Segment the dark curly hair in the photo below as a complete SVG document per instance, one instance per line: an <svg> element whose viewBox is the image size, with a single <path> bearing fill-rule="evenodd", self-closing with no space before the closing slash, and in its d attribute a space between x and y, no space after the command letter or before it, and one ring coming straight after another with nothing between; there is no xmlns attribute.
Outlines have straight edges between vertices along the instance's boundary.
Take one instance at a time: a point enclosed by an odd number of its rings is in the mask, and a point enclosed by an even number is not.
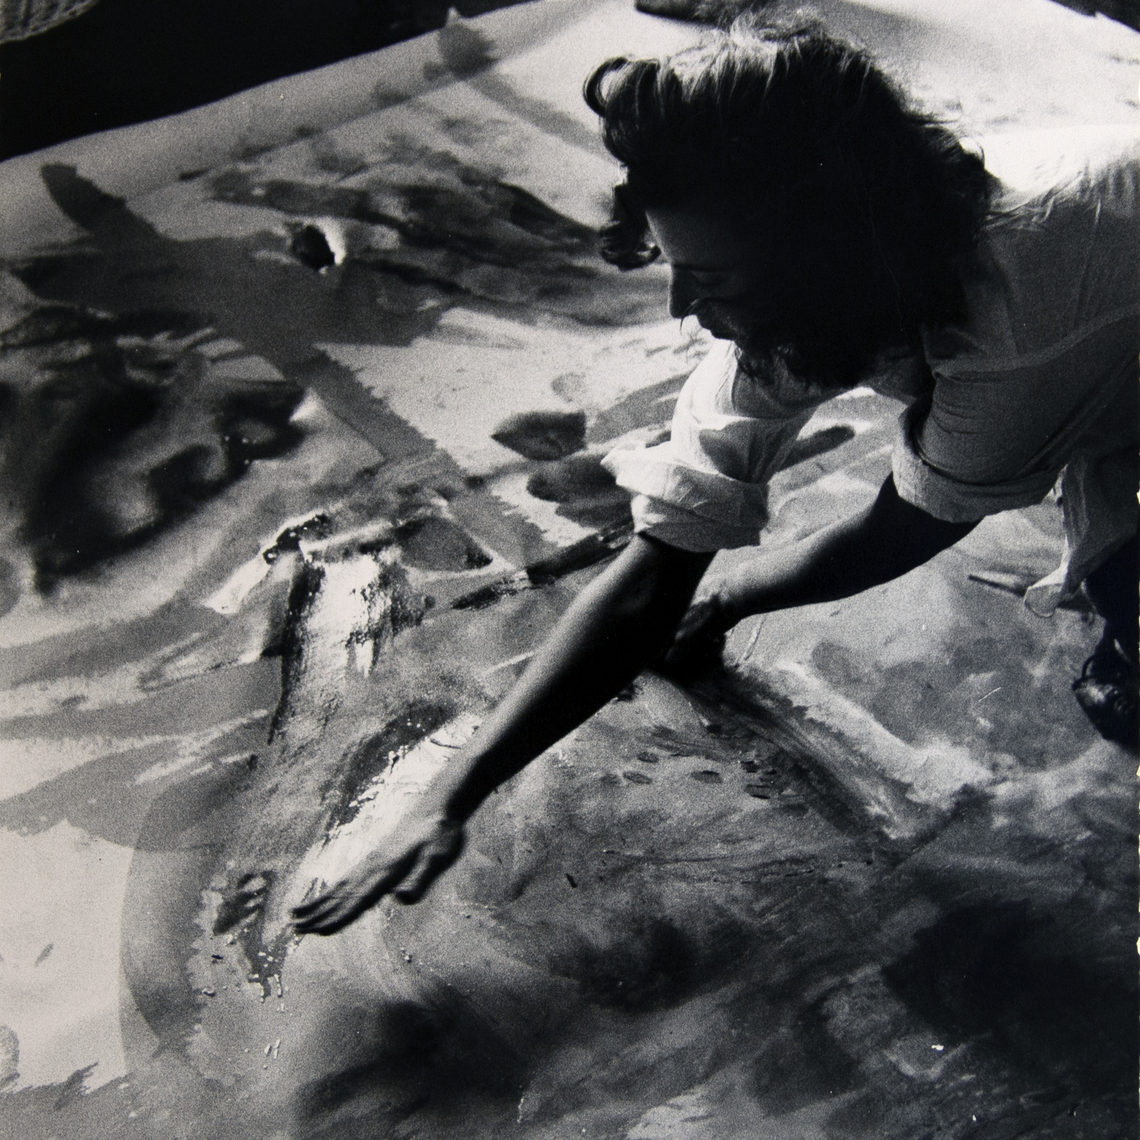
<svg viewBox="0 0 1140 1140"><path fill-rule="evenodd" d="M909 101L861 49L831 36L815 24L761 26L746 17L708 41L663 59L610 58L585 82L585 101L601 117L605 146L626 167L626 179L615 188L611 219L602 232L603 257L623 269L648 264L659 252L649 241L646 209L690 206L726 212L740 220L764 252L762 341L800 374L842 384L856 383L878 351L900 341L915 344L922 326L951 322L961 316L964 300L958 269L962 256L975 247L989 204L992 182L980 155L967 150L951 131Z"/></svg>

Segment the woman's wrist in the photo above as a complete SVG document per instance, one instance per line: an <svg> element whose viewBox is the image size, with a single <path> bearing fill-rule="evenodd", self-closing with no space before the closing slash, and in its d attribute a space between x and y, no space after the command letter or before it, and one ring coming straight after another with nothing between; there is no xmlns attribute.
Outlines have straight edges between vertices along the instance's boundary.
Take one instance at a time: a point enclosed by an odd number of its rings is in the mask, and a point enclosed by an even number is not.
<svg viewBox="0 0 1140 1140"><path fill-rule="evenodd" d="M479 795L475 787L481 763L481 756L477 753L469 753L464 749L452 758L423 791L418 808L421 813L431 816L440 822L461 826L466 823L486 795Z"/></svg>

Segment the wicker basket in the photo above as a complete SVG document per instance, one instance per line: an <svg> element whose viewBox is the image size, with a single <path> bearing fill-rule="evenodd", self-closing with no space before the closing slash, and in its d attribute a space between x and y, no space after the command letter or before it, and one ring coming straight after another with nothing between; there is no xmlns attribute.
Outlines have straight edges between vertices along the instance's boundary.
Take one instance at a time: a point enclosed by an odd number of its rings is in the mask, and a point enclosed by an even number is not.
<svg viewBox="0 0 1140 1140"><path fill-rule="evenodd" d="M79 15L94 4L97 0L0 0L0 43L17 40L48 30L56 25Z"/></svg>

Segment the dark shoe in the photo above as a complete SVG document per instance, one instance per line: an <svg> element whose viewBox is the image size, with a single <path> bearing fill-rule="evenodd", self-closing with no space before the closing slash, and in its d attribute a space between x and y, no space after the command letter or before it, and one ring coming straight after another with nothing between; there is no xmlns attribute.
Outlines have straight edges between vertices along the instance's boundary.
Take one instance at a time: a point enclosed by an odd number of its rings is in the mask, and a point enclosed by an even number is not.
<svg viewBox="0 0 1140 1140"><path fill-rule="evenodd" d="M1095 653L1084 662L1080 677L1071 685L1077 700L1093 725L1104 738L1122 745L1134 751L1140 751L1140 675L1135 667L1115 650L1103 650Z"/></svg>

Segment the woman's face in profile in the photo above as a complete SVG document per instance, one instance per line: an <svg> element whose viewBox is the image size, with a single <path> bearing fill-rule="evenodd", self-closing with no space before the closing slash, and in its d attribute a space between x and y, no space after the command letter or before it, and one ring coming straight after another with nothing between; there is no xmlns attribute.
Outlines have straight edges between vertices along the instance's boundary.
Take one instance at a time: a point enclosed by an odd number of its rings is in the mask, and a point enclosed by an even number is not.
<svg viewBox="0 0 1140 1140"><path fill-rule="evenodd" d="M671 269L669 314L677 319L691 315L715 337L743 343L749 339L757 323L758 289L761 278L755 244L741 223L726 211L718 212L711 207L650 208L646 213L653 238Z"/></svg>
<svg viewBox="0 0 1140 1140"><path fill-rule="evenodd" d="M791 366L786 347L793 342L775 292L781 276L773 270L771 251L766 253L757 225L727 208L700 205L646 209L651 235L671 268L669 311L674 318L693 316L715 338L733 341L752 362L757 376L765 373L764 362L778 358L782 363L775 375ZM826 391L851 388L855 381L827 379L828 373L797 372L799 382Z"/></svg>

